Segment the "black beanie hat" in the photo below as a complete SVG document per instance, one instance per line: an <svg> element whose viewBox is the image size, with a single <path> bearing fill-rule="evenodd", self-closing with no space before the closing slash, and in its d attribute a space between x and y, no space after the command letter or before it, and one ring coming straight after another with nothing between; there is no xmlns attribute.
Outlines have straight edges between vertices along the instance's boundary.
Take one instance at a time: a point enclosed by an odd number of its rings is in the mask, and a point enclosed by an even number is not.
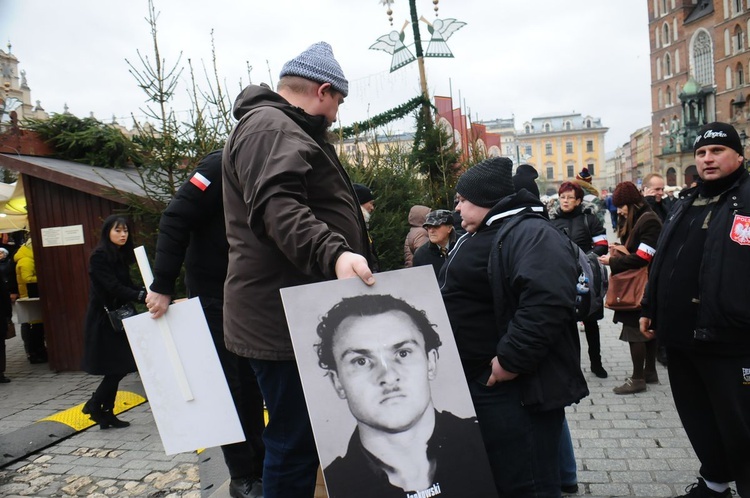
<svg viewBox="0 0 750 498"><path fill-rule="evenodd" d="M359 204L364 204L374 199L373 195L370 189L366 186L362 184L356 183L352 183L353 187L358 200Z"/></svg>
<svg viewBox="0 0 750 498"><path fill-rule="evenodd" d="M485 160L468 169L459 179L456 186L457 193L472 203L481 207L492 207L505 197L514 194L514 188L512 178L512 161L505 157L494 157Z"/></svg>
<svg viewBox="0 0 750 498"><path fill-rule="evenodd" d="M523 164L517 167L516 174L512 177L515 193L524 188L539 198L540 194L537 184L534 179L538 178L538 173L533 166L527 164Z"/></svg>
<svg viewBox="0 0 750 498"><path fill-rule="evenodd" d="M729 124L720 122L714 122L706 125L701 128L697 135L693 145L694 151L694 156L697 149L706 145L715 144L722 145L732 149L740 155L744 157L744 152L740 138L737 132L733 126Z"/></svg>
<svg viewBox="0 0 750 498"><path fill-rule="evenodd" d="M643 199L641 194L637 188L632 182L626 181L617 185L614 191L612 199L615 206L617 207L621 207L625 205L633 205L638 203Z"/></svg>

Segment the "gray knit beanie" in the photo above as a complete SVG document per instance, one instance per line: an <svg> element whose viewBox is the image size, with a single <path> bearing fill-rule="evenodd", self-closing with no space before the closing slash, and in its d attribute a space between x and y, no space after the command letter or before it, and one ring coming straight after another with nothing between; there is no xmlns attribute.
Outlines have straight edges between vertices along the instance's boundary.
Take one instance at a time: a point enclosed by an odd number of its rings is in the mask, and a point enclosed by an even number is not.
<svg viewBox="0 0 750 498"><path fill-rule="evenodd" d="M285 63L281 70L280 77L289 76L296 76L320 83L330 83L333 89L339 92L345 97L348 95L348 83L339 64L334 57L331 46L325 42L319 42L312 45L299 55L291 60Z"/></svg>
<svg viewBox="0 0 750 498"><path fill-rule="evenodd" d="M505 197L514 194L514 187L512 179L512 161L505 157L494 157L485 160L470 168L459 178L456 187L457 193L475 205L482 207L492 207Z"/></svg>

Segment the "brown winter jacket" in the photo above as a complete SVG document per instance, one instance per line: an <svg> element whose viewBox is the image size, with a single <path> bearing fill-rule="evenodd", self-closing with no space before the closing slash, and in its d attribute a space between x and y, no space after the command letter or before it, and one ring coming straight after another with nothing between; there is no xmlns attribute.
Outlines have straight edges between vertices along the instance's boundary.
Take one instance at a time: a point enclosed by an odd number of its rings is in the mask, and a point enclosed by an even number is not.
<svg viewBox="0 0 750 498"><path fill-rule="evenodd" d="M411 227L405 239L404 248L404 255L405 267L413 267L413 255L419 247L429 241L427 230L423 227L427 214L431 211L429 207L421 205L414 205L410 210L408 220Z"/></svg>
<svg viewBox="0 0 750 498"><path fill-rule="evenodd" d="M324 117L309 115L269 89L250 85L236 98L233 115L239 120L225 146L222 160L226 227L229 250L228 272L224 290L224 330L226 347L231 351L245 357L270 360L292 360L294 354L279 292L280 288L334 279L336 258L346 251L352 251L370 258L365 224L349 178L339 161L332 146L325 141L326 127Z"/></svg>

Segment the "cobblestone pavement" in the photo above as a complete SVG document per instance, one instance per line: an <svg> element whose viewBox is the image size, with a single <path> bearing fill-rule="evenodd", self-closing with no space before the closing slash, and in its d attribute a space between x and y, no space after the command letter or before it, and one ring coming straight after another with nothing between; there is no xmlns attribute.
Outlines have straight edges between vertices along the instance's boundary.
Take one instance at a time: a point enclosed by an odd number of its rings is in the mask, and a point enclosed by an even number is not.
<svg viewBox="0 0 750 498"><path fill-rule="evenodd" d="M634 395L618 396L611 391L630 374L631 365L627 344L618 340L619 327L611 322L611 315L608 311L601 323L603 363L611 375L606 379L598 379L590 373L587 359L582 361L591 394L579 404L567 409L568 419L575 447L580 488L579 495L598 497L624 496L667 497L683 494L685 486L696 481L699 464L682 428L671 397L666 370L658 365L660 385L649 385L648 391ZM121 418L133 423L129 428L100 430L95 426L78 433L43 450L0 469L0 497L67 497L78 496L201 497L197 455L191 452L166 457L147 402L122 414ZM0 385L0 435L9 433L54 413L85 402L100 378L80 373L53 373L44 365L29 365L24 357L20 336L7 341L9 365L6 374L13 382ZM120 386L123 390L139 382L136 375L129 375ZM587 358L585 336L581 334L583 357Z"/></svg>

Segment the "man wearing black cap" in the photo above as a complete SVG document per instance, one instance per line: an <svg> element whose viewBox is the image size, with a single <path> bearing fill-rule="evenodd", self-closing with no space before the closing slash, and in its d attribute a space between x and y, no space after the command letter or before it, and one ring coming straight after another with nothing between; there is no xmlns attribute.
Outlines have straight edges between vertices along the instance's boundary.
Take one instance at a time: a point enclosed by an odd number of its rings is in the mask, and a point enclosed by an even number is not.
<svg viewBox="0 0 750 498"><path fill-rule="evenodd" d="M560 496L560 478L558 456L565 406L576 403L589 393L580 367L580 346L574 316L576 263L566 236L552 226L543 214L545 207L537 197L524 189L515 194L511 174L512 162L507 158L490 158L467 170L457 182L458 206L467 234L458 241L442 269L438 279L474 404L499 495L505 497Z"/></svg>
<svg viewBox="0 0 750 498"><path fill-rule="evenodd" d="M750 181L744 166L744 151L737 131L729 124L716 122L703 126L694 143L695 160L700 181L677 201L663 227L650 272L649 283L640 322L641 332L647 337L658 335L659 341L667 348L669 377L676 408L695 452L701 462L700 477L684 497L731 497L729 482L736 481L738 496L750 497L750 304Z"/></svg>
<svg viewBox="0 0 750 498"><path fill-rule="evenodd" d="M348 83L328 44L320 41L283 65L276 91L254 85L247 86L235 101L233 113L238 122L227 140L222 157L225 221L229 252L227 276L224 287L224 339L228 350L248 358L255 373L269 413L269 421L262 436L266 446L263 475L264 498L311 498L314 494L319 462L288 328L278 289L338 278L360 277L368 286L375 282L368 265L369 245L365 224L350 179L339 161L334 149L326 140L327 129L336 119L338 108L348 94Z"/></svg>

